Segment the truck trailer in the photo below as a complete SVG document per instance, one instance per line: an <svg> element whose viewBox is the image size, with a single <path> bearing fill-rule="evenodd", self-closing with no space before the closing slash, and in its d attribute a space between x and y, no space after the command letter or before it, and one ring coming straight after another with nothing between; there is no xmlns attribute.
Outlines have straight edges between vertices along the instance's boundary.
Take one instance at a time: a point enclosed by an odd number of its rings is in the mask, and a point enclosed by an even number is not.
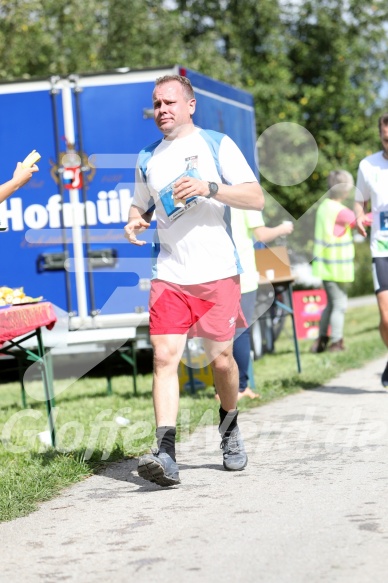
<svg viewBox="0 0 388 583"><path fill-rule="evenodd" d="M0 83L0 139L1 181L9 179L17 162L35 148L40 154L39 170L27 185L0 205L1 286L13 288L23 287L28 296L42 296L55 306L60 321L56 336L50 333L52 352L65 353L75 347L78 352L113 342L122 345L129 339L139 348L148 348L148 297L151 273L151 247L155 224L144 234L147 244L140 247L130 245L124 237L123 227L126 223L134 189L134 173L138 151L161 137L153 120L152 93L156 78L169 74L187 75L193 86L198 102L193 122L198 126L226 133L237 143L256 174L256 136L253 98L250 93L178 65L163 68L138 70L121 69L100 74L76 75L39 80Z"/></svg>

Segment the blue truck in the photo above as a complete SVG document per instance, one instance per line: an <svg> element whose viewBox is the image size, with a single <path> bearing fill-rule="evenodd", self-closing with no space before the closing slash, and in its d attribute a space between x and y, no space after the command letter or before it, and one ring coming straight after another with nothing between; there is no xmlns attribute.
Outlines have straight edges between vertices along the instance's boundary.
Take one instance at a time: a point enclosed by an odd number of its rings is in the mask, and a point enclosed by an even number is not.
<svg viewBox="0 0 388 583"><path fill-rule="evenodd" d="M23 287L26 294L33 297L42 296L56 306L57 312L66 317L69 334L83 331L85 343L93 337L93 330L103 330L102 338L114 338L118 330L125 327L142 348L148 339L148 295L150 284L152 227L145 235L148 243L141 247L129 245L123 235L134 188L134 170L139 149L161 137L154 122L151 97L156 78L168 74L180 74L189 77L196 93L197 105L194 121L198 126L227 133L239 146L256 174L256 136L253 98L249 93L183 67L176 65L158 69L134 70L122 69L100 74L4 83L0 83L0 154L2 183L11 176L16 162L35 149L41 154L40 170L25 187L0 205L1 286Z"/></svg>

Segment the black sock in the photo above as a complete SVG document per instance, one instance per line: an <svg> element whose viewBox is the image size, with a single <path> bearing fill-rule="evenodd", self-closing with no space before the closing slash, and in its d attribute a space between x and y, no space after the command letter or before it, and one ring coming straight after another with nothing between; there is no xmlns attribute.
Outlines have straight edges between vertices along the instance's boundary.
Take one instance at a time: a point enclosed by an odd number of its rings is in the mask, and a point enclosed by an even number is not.
<svg viewBox="0 0 388 583"><path fill-rule="evenodd" d="M237 425L238 410L233 411L229 412L225 411L221 406L219 410L220 418L220 422L219 429L223 438L224 436L228 437L233 430Z"/></svg>
<svg viewBox="0 0 388 583"><path fill-rule="evenodd" d="M161 426L156 429L156 435L158 448L159 452L163 452L168 453L173 460L176 461L175 452L175 446L176 428L172 426Z"/></svg>

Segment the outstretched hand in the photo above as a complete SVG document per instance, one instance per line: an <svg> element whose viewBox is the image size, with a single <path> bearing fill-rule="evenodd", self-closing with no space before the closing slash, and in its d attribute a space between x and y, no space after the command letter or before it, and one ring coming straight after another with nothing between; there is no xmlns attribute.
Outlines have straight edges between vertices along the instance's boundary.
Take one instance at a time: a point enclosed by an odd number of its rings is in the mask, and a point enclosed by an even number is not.
<svg viewBox="0 0 388 583"><path fill-rule="evenodd" d="M359 234L360 234L364 237L368 236L365 228L365 215L361 215L356 218L355 226Z"/></svg>
<svg viewBox="0 0 388 583"><path fill-rule="evenodd" d="M28 168L23 167L21 162L18 162L13 174L13 178L16 183L18 188L22 187L30 180L33 174L39 170L38 166L35 164Z"/></svg>
<svg viewBox="0 0 388 583"><path fill-rule="evenodd" d="M150 223L141 218L137 218L129 221L127 225L124 227L125 235L126 239L132 244L140 246L146 244L146 241L137 239L137 235L138 235L150 227Z"/></svg>

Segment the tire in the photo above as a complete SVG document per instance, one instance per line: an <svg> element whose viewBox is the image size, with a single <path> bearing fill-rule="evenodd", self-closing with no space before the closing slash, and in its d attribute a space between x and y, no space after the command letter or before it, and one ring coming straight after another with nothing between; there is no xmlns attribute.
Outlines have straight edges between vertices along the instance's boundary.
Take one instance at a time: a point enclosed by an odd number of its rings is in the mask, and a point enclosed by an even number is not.
<svg viewBox="0 0 388 583"><path fill-rule="evenodd" d="M285 322L285 318L288 314L288 312L284 310L281 306L275 304L272 308L272 328L273 342L275 342L279 336L284 327ZM276 299L280 302L285 303L285 299L281 293L276 295Z"/></svg>
<svg viewBox="0 0 388 583"><path fill-rule="evenodd" d="M272 318L267 318L261 320L262 330L264 331L263 335L264 339L264 349L265 353L273 353L275 349L275 337Z"/></svg>
<svg viewBox="0 0 388 583"><path fill-rule="evenodd" d="M264 354L275 352L275 343L280 334L283 329L287 312L280 306L274 302L270 305L265 313L257 316L260 312L260 305L263 305L267 300L265 295L260 295L258 291L255 310L255 317L254 322L251 327L251 344L254 360L262 358ZM275 296L278 301L285 304L285 299L283 296L283 288L275 289Z"/></svg>
<svg viewBox="0 0 388 583"><path fill-rule="evenodd" d="M264 355L263 348L263 339L260 320L258 319L252 324L250 332L251 332L251 345L254 361L259 359Z"/></svg>

